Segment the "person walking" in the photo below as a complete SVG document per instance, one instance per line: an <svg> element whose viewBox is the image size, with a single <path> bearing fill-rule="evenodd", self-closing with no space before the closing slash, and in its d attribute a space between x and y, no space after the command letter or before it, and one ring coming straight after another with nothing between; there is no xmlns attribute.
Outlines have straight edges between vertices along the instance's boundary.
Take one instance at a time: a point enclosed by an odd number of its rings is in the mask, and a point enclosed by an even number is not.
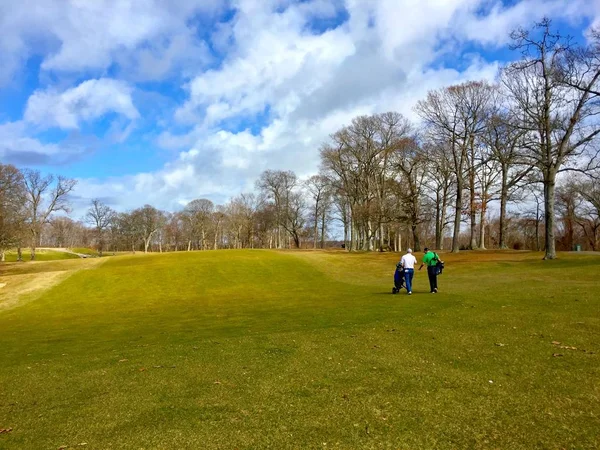
<svg viewBox="0 0 600 450"><path fill-rule="evenodd" d="M401 263L404 268L405 278L405 283L408 295L412 295L412 282L414 274L414 266L417 262L417 260L412 254L412 249L408 248L406 253L401 259Z"/></svg>
<svg viewBox="0 0 600 450"><path fill-rule="evenodd" d="M430 293L437 293L438 291L437 281L438 269L437 265L439 261L439 256L434 252L425 247L424 251L425 251L422 264L419 268L420 271L425 264L427 267L427 271L429 280L430 288Z"/></svg>

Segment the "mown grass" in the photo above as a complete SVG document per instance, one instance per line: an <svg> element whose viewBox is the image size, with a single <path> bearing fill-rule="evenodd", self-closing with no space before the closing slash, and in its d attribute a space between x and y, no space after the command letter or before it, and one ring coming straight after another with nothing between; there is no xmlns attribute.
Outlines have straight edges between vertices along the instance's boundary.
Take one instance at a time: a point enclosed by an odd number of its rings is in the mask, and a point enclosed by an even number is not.
<svg viewBox="0 0 600 450"><path fill-rule="evenodd" d="M280 252L255 250L127 256L108 259L94 269L76 272L34 301L0 312L0 428L12 428L11 432L0 434L0 449L60 448L133 448L137 449L260 448L600 448L600 367L597 361L600 343L599 256L562 255L560 260L543 262L539 254L521 252L445 254L447 268L440 280L440 294L429 295L426 272L416 273L414 296L390 295L396 255L331 252ZM37 264L50 270L61 262Z"/></svg>
<svg viewBox="0 0 600 450"><path fill-rule="evenodd" d="M46 249L36 249L35 261L49 261L71 259L78 259L79 256L66 252L62 251L57 251ZM5 253L6 262L16 262L18 256L16 250L10 250ZM28 249L22 249L22 257L23 261L30 261L31 257L30 250Z"/></svg>
<svg viewBox="0 0 600 450"><path fill-rule="evenodd" d="M98 255L98 251L94 249L90 248L82 247L77 247L75 248L70 248L69 250L75 253L93 256L97 256Z"/></svg>

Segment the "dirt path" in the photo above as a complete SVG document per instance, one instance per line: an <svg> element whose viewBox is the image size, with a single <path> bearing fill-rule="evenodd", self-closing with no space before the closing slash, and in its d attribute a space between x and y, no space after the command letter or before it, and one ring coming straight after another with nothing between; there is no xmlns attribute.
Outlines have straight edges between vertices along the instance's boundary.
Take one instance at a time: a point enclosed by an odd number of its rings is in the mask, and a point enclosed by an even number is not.
<svg viewBox="0 0 600 450"><path fill-rule="evenodd" d="M81 270L94 269L107 260L103 258L91 258L83 260L77 259L54 261L36 261L24 263L4 263L0 275L0 312L17 307L38 299L45 291L67 279L67 278Z"/></svg>

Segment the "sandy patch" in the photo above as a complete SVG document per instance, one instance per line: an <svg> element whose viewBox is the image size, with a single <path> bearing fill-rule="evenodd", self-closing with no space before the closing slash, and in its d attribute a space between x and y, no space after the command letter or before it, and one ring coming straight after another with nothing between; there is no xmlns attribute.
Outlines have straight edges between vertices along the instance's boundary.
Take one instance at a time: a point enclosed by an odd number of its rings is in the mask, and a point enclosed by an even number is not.
<svg viewBox="0 0 600 450"><path fill-rule="evenodd" d="M107 259L96 258L87 260L76 260L21 263L21 267L32 269L34 264L36 271L28 271L24 273L9 273L2 277L0 295L0 311L14 308L38 299L44 292L81 270L91 269L96 267ZM73 264L77 262L81 264Z"/></svg>

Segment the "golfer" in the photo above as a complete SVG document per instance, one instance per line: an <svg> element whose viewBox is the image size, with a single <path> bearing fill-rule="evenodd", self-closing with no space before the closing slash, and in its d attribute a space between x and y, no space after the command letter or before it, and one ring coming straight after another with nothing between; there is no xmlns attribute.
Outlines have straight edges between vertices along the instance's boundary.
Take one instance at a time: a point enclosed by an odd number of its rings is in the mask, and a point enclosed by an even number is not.
<svg viewBox="0 0 600 450"><path fill-rule="evenodd" d="M412 281L414 274L414 267L418 260L412 255L412 249L408 248L406 254L402 257L401 262L404 268L406 289L407 289L407 294L410 295L412 294Z"/></svg>
<svg viewBox="0 0 600 450"><path fill-rule="evenodd" d="M427 270L430 286L430 293L438 293L437 281L438 269L437 265L439 260L439 256L434 252L425 247L425 252L422 263L418 270L421 270L424 264L427 266Z"/></svg>

